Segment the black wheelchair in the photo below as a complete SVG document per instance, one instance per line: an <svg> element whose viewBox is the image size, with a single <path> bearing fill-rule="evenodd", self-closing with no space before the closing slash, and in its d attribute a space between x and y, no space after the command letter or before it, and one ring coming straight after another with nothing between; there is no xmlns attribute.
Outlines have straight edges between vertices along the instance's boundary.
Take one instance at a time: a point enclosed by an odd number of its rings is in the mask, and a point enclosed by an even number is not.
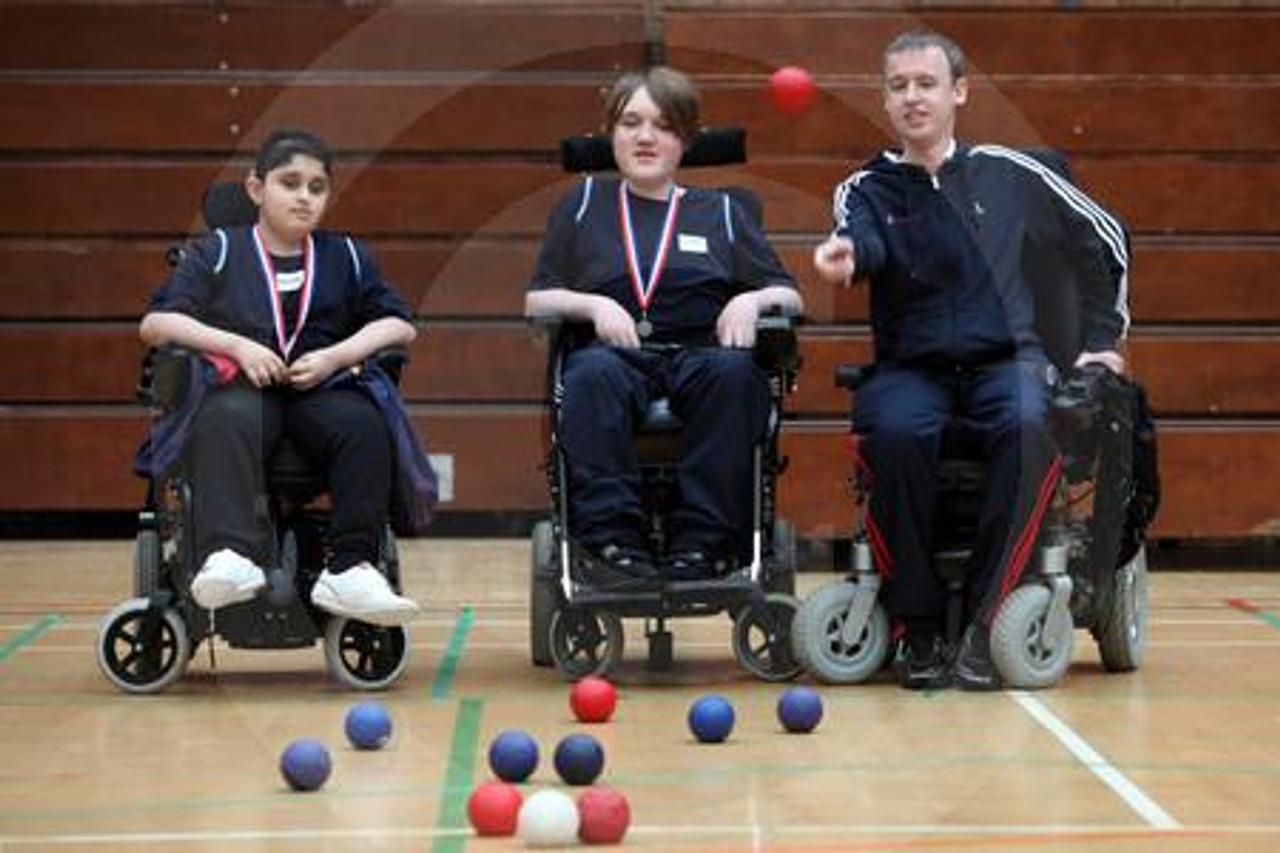
<svg viewBox="0 0 1280 853"><path fill-rule="evenodd" d="M1095 367L1065 372L1054 385L1049 426L1063 456L1063 473L1049 506L1036 543L1037 563L1002 603L991 629L991 654L1005 686L1032 690L1052 686L1062 680L1072 660L1075 628L1087 628L1095 638L1104 668L1114 672L1135 670L1141 663L1146 640L1147 576L1144 536L1158 506L1159 490L1154 431L1141 387L1103 368ZM848 578L822 586L802 603L792 627L795 656L816 679L831 683L856 683L872 678L897 652L889 620L876 599L880 583L863 526L869 492L864 478L855 472L852 485L858 509ZM944 431L934 566L949 590L946 633L953 646L961 630L965 568L976 532L984 475L975 444L960 421ZM853 392L867 378L867 367L842 367L837 373L837 384Z"/></svg>
<svg viewBox="0 0 1280 853"><path fill-rule="evenodd" d="M338 682L354 690L386 689L404 673L409 663L410 638L404 626L383 627L325 613L310 604L309 591L325 565L323 541L327 514L322 505L324 477L288 440L282 440L269 460L266 473L267 502L275 533L275 558L267 573L268 586L257 598L210 612L194 603L188 589L199 568L191 541L192 522L190 485L179 458L148 482L144 505L140 511L133 570L133 594L102 618L95 651L100 669L110 682L127 693L156 693L179 681L202 640L208 642L213 663L213 639L219 635L232 648L287 649L310 647L322 639L328 672ZM146 353L138 389L139 400L157 419L178 414L208 366L195 352L166 347ZM210 229L255 221L257 212L239 184L219 184L206 193L204 211ZM378 566L394 589L400 590L400 572L394 532L388 526L380 540ZM379 366L398 379L406 355L390 352L377 355ZM175 263L182 248L170 250L169 263Z"/></svg>
<svg viewBox="0 0 1280 853"><path fill-rule="evenodd" d="M791 650L790 625L799 601L794 597L797 545L794 527L776 515L776 480L787 464L778 447L784 397L793 387L800 363L793 318L775 315L760 318L754 357L769 377L771 414L766 436L755 446L752 551L720 577L698 581L665 579L654 588L638 591L596 590L590 582L594 557L568 534L567 464L558 437L563 356L575 330L564 326L552 332L548 373L549 451L546 467L551 504L550 517L535 524L532 533L530 603L530 643L532 662L540 666L552 666L569 679L610 672L623 659L624 646L623 618L644 619L650 669L663 670L673 666L673 640L668 619L729 613L733 619L732 642L736 659L749 673L768 681L788 680L800 672ZM656 554L666 550L666 518L679 501L680 422L665 399L654 399L637 430L637 448L650 542ZM735 129L703 130L685 156L684 165L710 165L743 161L745 134ZM613 166L607 139L579 137L564 142L561 157L567 171L606 169ZM748 209L758 213L759 205L747 200Z"/></svg>
<svg viewBox="0 0 1280 853"><path fill-rule="evenodd" d="M1040 329L1056 374L1051 393L1049 427L1063 457L1063 472L1039 532L1034 566L1003 602L991 629L991 654L1005 687L1035 689L1061 682L1071 662L1075 628L1087 628L1096 640L1103 665L1109 672L1132 671L1141 664L1146 639L1147 573L1144 539L1159 504L1159 481L1154 427L1142 388L1100 366L1072 368L1080 339L1074 274L1059 253L1036 250L1027 255L1027 280L1042 283L1037 294L1039 315L1054 318L1056 327ZM857 508L848 578L819 588L802 603L792 627L795 656L810 674L826 683L859 683L872 677L900 652L890 621L877 601L879 584L864 526L869 491L866 480L856 471L851 484ZM939 506L933 567L949 588L945 631L953 649L962 629L965 570L976 534L984 474L977 443L961 419L944 431L939 472ZM837 369L836 384L854 393L869 376L872 366L843 366ZM1052 151L1030 153L1066 175L1066 162Z"/></svg>

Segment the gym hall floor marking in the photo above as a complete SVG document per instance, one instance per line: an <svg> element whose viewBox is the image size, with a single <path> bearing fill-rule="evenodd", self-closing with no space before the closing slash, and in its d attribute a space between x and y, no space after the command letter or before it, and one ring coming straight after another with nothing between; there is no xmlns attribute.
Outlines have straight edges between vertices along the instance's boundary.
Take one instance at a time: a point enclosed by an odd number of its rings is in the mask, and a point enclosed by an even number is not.
<svg viewBox="0 0 1280 853"><path fill-rule="evenodd" d="M464 698L459 702L444 779L440 795L440 808L436 823L432 853L462 853L471 834L466 809L466 802L473 785L474 769L478 745L483 701L475 698Z"/></svg>
<svg viewBox="0 0 1280 853"><path fill-rule="evenodd" d="M432 700L441 701L447 697L453 683L461 656L465 648L467 637L473 627L475 619L474 609L469 605L464 605L455 622L453 631L431 687Z"/></svg>
<svg viewBox="0 0 1280 853"><path fill-rule="evenodd" d="M1177 829L1182 826L1177 820L1146 794L1122 772L1089 745L1087 741L1073 730L1036 697L1024 691L1011 691L1009 695L1034 719L1057 739L1088 769L1152 827L1159 829Z"/></svg>
<svg viewBox="0 0 1280 853"><path fill-rule="evenodd" d="M1232 608L1250 615L1274 628L1280 629L1280 618L1268 611L1262 609L1257 605L1249 600L1240 598L1229 598L1226 603Z"/></svg>
<svg viewBox="0 0 1280 853"><path fill-rule="evenodd" d="M33 643L54 627L62 622L62 616L52 615L46 615L36 622L22 630L17 636L0 645L0 662L6 661L24 647Z"/></svg>

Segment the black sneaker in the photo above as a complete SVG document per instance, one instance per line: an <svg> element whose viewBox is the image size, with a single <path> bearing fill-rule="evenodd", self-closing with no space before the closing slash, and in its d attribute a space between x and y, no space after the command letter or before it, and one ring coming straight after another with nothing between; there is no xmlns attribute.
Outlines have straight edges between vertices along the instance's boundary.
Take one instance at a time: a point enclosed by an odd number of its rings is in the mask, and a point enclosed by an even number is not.
<svg viewBox="0 0 1280 853"><path fill-rule="evenodd" d="M947 645L938 633L927 634L907 635L901 675L901 685L904 689L915 690L934 690L948 688L951 683L951 675Z"/></svg>
<svg viewBox="0 0 1280 853"><path fill-rule="evenodd" d="M697 581L712 580L726 573L727 562L700 550L678 550L667 554L662 561L662 577L668 581Z"/></svg>
<svg viewBox="0 0 1280 853"><path fill-rule="evenodd" d="M630 546L609 544L592 551L592 559L587 569L587 581L592 588L602 591L635 591L655 588L661 581L652 558L646 550Z"/></svg>
<svg viewBox="0 0 1280 853"><path fill-rule="evenodd" d="M1003 684L990 652L990 635L987 629L977 624L971 624L964 634L951 672L955 683L962 690L977 691L990 691L999 690Z"/></svg>

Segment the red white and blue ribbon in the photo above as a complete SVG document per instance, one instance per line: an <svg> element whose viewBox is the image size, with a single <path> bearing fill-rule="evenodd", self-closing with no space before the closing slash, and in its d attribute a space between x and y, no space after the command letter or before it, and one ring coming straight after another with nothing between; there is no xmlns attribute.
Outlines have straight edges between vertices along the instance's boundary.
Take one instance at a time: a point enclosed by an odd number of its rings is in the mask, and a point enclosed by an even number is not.
<svg viewBox="0 0 1280 853"><path fill-rule="evenodd" d="M619 185L619 209L625 254L633 290L642 313L646 314L658 285L674 235L680 200L684 190L678 186L673 187L669 200L663 226L647 281L642 277L631 216L627 183L623 180Z"/></svg>
<svg viewBox="0 0 1280 853"><path fill-rule="evenodd" d="M282 301L280 296L273 262L262 238L259 227L255 226L252 233L259 261L267 286L270 305L280 351L286 360L298 339L308 314L312 295L314 264L314 245L309 233L304 239L304 261L303 274L298 311L292 334L286 335L285 318Z"/></svg>

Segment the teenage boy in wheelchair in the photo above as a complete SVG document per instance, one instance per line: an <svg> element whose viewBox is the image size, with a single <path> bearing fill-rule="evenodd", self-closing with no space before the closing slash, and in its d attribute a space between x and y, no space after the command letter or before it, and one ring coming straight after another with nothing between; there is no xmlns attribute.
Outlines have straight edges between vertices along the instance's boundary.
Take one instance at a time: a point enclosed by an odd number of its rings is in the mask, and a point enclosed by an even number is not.
<svg viewBox="0 0 1280 853"><path fill-rule="evenodd" d="M219 627L232 645L276 647L310 644L320 633L335 676L356 687L382 687L402 671L408 653L402 626L418 612L418 604L397 592L398 572L389 526L398 452L414 439L396 410L394 381L372 357L409 344L416 334L408 307L385 281L365 248L349 236L318 230L331 190L332 155L322 141L304 130L273 133L261 146L244 188L252 205L247 222L210 222L214 230L177 254L175 268L153 298L139 330L142 340L153 348L150 397L163 410L176 406L144 446L140 465L153 479L138 556L140 605L127 601L105 623L98 656L108 677L121 688L142 693L164 687L185 668L190 633L199 639ZM328 493L329 513L312 525L303 507L321 493ZM222 198L206 196L206 215L244 217ZM284 565L297 571L277 579ZM342 629L329 638L323 625ZM359 659L343 661L344 647ZM165 510L176 490L176 507Z"/></svg>
<svg viewBox="0 0 1280 853"><path fill-rule="evenodd" d="M559 531L558 544L573 543L575 583L596 593L647 596L669 583L715 581L739 567L757 547L755 449L775 425L769 377L753 355L759 318L767 314L799 315L803 305L792 280L765 239L762 227L733 194L678 185L677 170L698 129L698 97L688 78L671 68L653 67L621 76L606 99L604 123L620 178L588 178L553 210L526 303L526 313L534 319L552 319L586 327L577 344L563 349L555 400L556 440L566 474L567 530ZM665 396L683 429L674 505L664 520L661 541L655 541L637 460L636 432L652 400Z"/></svg>
<svg viewBox="0 0 1280 853"><path fill-rule="evenodd" d="M1125 363L1117 350L1127 328L1126 290L1128 243L1124 227L1085 194L1031 156L999 146L958 146L954 136L956 112L968 97L963 54L952 41L932 32L899 35L884 51L884 106L902 149L872 159L835 191L836 230L814 253L815 269L828 282L844 284L870 278L875 370L858 380L853 413L861 478L871 493L862 528L882 584L878 603L905 632L902 685L914 689L948 686L985 690L1001 687L1001 674L992 658L991 631L998 614L1028 572L1044 516L1057 492L1064 462L1048 426L1050 391L1055 370L1038 329L1054 318L1037 317L1036 285L1027 275L1028 253L1042 248L1062 255L1079 285L1079 339L1066 368L1121 372ZM958 638L947 632L948 584L935 569L935 555L946 532L940 529L939 459L960 421L986 473L977 528L966 568ZM1053 606L1043 620L1061 626L1070 585L1054 584ZM796 648L799 656L812 658L821 652Z"/></svg>

